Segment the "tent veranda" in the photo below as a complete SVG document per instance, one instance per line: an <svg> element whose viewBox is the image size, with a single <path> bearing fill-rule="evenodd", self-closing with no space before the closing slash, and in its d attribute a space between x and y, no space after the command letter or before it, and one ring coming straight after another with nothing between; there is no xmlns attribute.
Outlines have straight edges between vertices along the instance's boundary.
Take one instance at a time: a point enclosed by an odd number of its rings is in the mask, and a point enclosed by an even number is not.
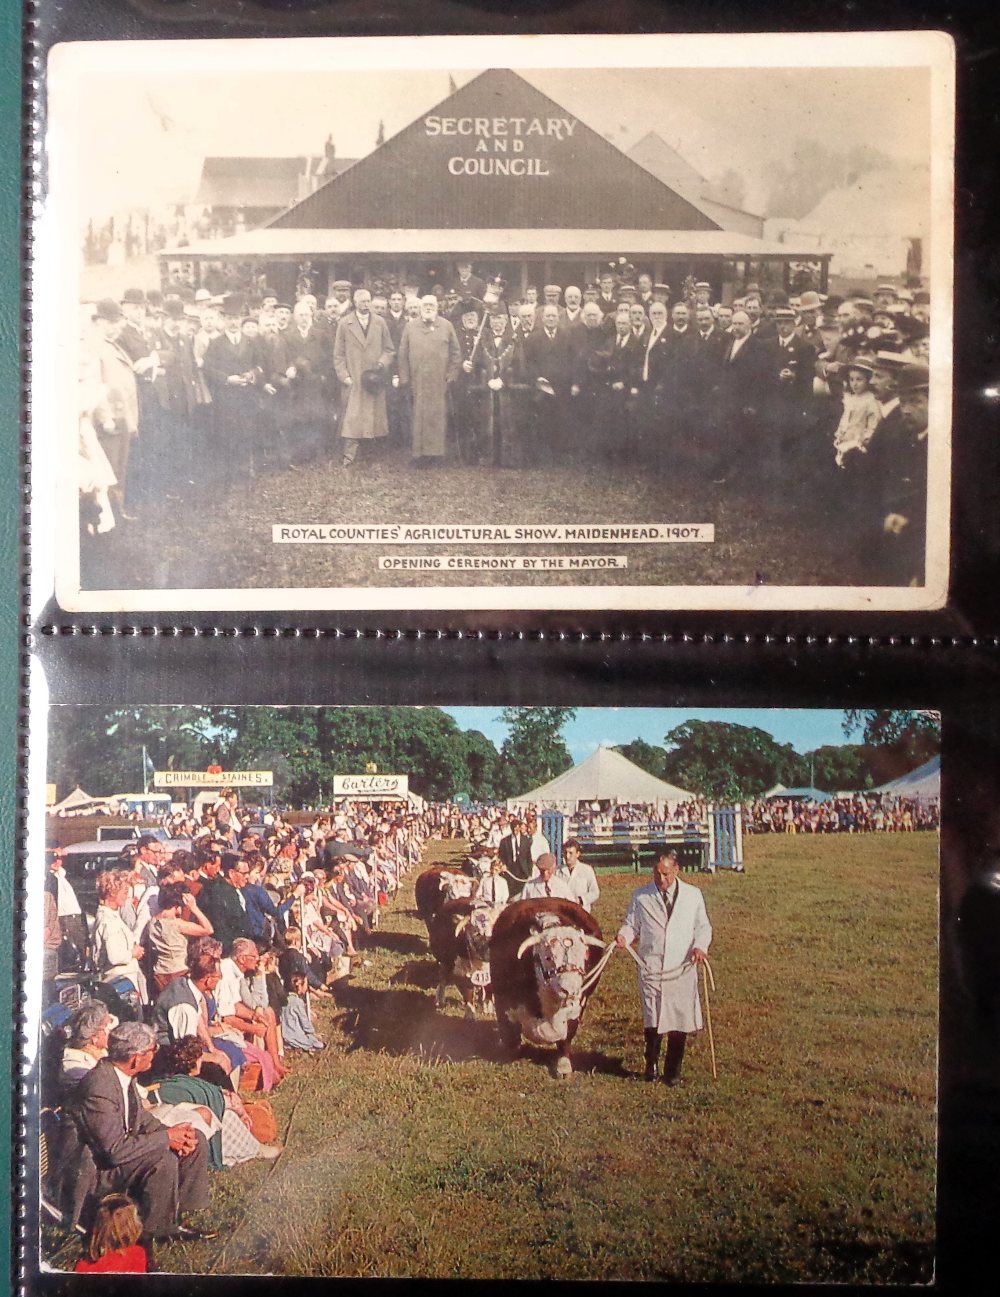
<svg viewBox="0 0 1000 1297"><path fill-rule="evenodd" d="M508 810L530 805L566 811L575 811L581 803L637 804L674 803L697 800L697 795L677 787L652 775L611 748L601 747L583 761L541 786L518 796L506 799Z"/></svg>

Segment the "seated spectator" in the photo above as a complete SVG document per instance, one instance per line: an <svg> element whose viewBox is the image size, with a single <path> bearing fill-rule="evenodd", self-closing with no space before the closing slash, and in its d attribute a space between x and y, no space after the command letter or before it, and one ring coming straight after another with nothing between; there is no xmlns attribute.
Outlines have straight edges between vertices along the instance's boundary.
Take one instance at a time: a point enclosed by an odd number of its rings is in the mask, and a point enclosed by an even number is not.
<svg viewBox="0 0 1000 1297"><path fill-rule="evenodd" d="M153 1014L153 1024L158 1044L162 1046L192 1034L201 1040L205 1061L221 1069L226 1076L242 1065L245 1056L222 1037L223 1028L215 1022L214 999L210 1009L209 1001L221 977L218 959L206 951L200 951L189 958L189 970L186 976L171 982L158 997Z"/></svg>
<svg viewBox="0 0 1000 1297"><path fill-rule="evenodd" d="M89 1147L97 1170L97 1194L115 1191L129 1194L139 1205L143 1238L199 1239L212 1236L183 1224L182 1213L208 1207L208 1152L206 1138L185 1122L166 1129L143 1107L134 1078L150 1069L154 1055L156 1035L153 1029L141 1022L121 1023L108 1034L108 1054L75 1087L68 1106L82 1141Z"/></svg>
<svg viewBox="0 0 1000 1297"><path fill-rule="evenodd" d="M276 1016L267 1003L266 987L262 985L257 991L248 979L256 977L260 956L256 944L250 938L239 938L232 944L231 955L220 962L220 980L215 993L217 1012L221 1021L243 1037L246 1057L261 1063L263 1090L269 1090L289 1073L282 1060ZM263 1049L256 1047L259 1041L263 1041Z"/></svg>
<svg viewBox="0 0 1000 1297"><path fill-rule="evenodd" d="M312 967L301 948L301 933L299 929L290 927L286 933L285 948L278 957L278 973L282 981L282 1009L287 1001L287 989L292 975L301 973L306 979L310 990L318 994L330 994L325 988L324 982Z"/></svg>
<svg viewBox="0 0 1000 1297"><path fill-rule="evenodd" d="M327 1047L317 1034L311 1019L306 1001L308 983L304 973L293 973L288 983L288 997L281 1016L281 1025L286 1048L310 1052L321 1051Z"/></svg>
<svg viewBox="0 0 1000 1297"><path fill-rule="evenodd" d="M99 1203L83 1254L74 1267L74 1272L81 1273L113 1272L124 1273L146 1273L148 1268L148 1258L145 1248L141 1245L142 1223L136 1203L125 1193L112 1193L104 1196Z"/></svg>
<svg viewBox="0 0 1000 1297"><path fill-rule="evenodd" d="M213 1117L213 1131L208 1143L210 1168L220 1169L260 1157L273 1160L281 1153L280 1146L262 1144L254 1137L242 1098L232 1090L224 1090L200 1076L203 1058L201 1043L195 1036L189 1036L160 1048L154 1061L153 1074L158 1078L153 1097L169 1104L191 1103L206 1107Z"/></svg>
<svg viewBox="0 0 1000 1297"><path fill-rule="evenodd" d="M118 1019L99 1001L87 1000L80 1005L69 1020L67 1031L68 1042L63 1051L61 1062L61 1079L64 1085L74 1085L107 1054L108 1033L118 1024Z"/></svg>

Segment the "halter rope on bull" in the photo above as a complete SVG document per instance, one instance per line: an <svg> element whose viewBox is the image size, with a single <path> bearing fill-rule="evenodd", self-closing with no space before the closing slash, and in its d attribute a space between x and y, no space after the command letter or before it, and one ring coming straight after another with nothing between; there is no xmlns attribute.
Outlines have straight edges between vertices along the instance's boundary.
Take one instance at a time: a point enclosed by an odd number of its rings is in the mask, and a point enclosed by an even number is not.
<svg viewBox="0 0 1000 1297"><path fill-rule="evenodd" d="M714 993L715 989L714 975L709 962L707 958L701 960L703 976L703 986L706 1028L709 1042L713 1080L718 1080L716 1058L710 1008L709 985ZM658 973L652 973L632 948L626 944L624 947L636 963L645 977L663 982L675 980L684 974L688 968L696 966L692 960L686 960L674 968Z"/></svg>

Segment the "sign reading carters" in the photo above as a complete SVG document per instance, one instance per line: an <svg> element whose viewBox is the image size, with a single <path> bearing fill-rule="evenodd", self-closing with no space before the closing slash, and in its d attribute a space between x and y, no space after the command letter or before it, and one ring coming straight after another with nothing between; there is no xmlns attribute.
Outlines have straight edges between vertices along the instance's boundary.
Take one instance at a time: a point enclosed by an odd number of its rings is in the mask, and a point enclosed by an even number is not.
<svg viewBox="0 0 1000 1297"><path fill-rule="evenodd" d="M471 151L472 156L453 155L447 160L448 171L453 175L550 176L547 159L527 152L533 142L543 139L560 141L572 139L578 121L573 117L467 116L452 117L433 114L423 119L427 137L461 137Z"/></svg>
<svg viewBox="0 0 1000 1297"><path fill-rule="evenodd" d="M334 775L333 787L334 797L351 797L363 799L405 799L408 794L408 776L389 774L349 774L351 775Z"/></svg>

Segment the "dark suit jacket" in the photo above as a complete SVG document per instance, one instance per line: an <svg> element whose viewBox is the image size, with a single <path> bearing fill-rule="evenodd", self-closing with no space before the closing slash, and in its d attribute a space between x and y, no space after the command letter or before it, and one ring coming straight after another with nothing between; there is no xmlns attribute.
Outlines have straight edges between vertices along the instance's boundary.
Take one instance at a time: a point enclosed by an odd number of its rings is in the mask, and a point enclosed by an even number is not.
<svg viewBox="0 0 1000 1297"><path fill-rule="evenodd" d="M169 1152L168 1130L153 1115L142 1108L133 1078L130 1084L128 1111L114 1065L104 1058L79 1082L72 1094L68 1106L81 1138L91 1149L98 1170L111 1170L151 1157L155 1160Z"/></svg>
<svg viewBox="0 0 1000 1297"><path fill-rule="evenodd" d="M228 955L231 942L237 937L251 937L249 918L240 902L236 889L219 874L213 879L205 880L199 898L199 907L212 923L215 938L223 944L224 954Z"/></svg>
<svg viewBox="0 0 1000 1297"><path fill-rule="evenodd" d="M573 358L572 338L567 329L557 327L554 338L549 339L543 327L538 324L525 340L523 346L524 378L532 386L537 378L544 377L551 383L557 395L561 395L568 390L573 380Z"/></svg>
<svg viewBox="0 0 1000 1297"><path fill-rule="evenodd" d="M608 383L623 382L627 389L640 386L642 366L645 353L645 340L635 338L634 333L630 330L624 347L620 346L620 338L615 334L610 345Z"/></svg>
<svg viewBox="0 0 1000 1297"><path fill-rule="evenodd" d="M720 393L724 403L731 407L759 409L765 397L766 389L766 354L762 356L764 345L751 334L744 340L734 360L732 356L734 345L738 341L734 335L729 335L721 357L720 378Z"/></svg>
<svg viewBox="0 0 1000 1297"><path fill-rule="evenodd" d="M531 857L531 837L526 834L521 835L516 853L512 834L501 839L498 850L499 857L507 870L517 878L526 879L532 874L533 864Z"/></svg>
<svg viewBox="0 0 1000 1297"><path fill-rule="evenodd" d="M794 397L798 404L811 399L816 359L816 351L809 342L794 334L787 347L783 347L777 337L762 341L762 357L766 357L768 375L779 394L790 398ZM793 369L795 376L793 380L780 381L779 374L786 367Z"/></svg>
<svg viewBox="0 0 1000 1297"><path fill-rule="evenodd" d="M482 300L486 287L485 281L473 274L463 286L457 274L451 285L454 291L458 292L462 298L473 298Z"/></svg>

